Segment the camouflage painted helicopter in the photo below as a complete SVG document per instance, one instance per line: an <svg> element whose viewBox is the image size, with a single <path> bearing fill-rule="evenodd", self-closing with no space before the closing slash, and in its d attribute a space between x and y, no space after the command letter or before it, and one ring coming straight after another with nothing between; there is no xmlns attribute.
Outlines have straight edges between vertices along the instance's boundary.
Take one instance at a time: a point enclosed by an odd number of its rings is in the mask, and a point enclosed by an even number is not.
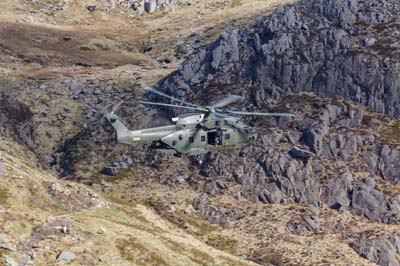
<svg viewBox="0 0 400 266"><path fill-rule="evenodd" d="M222 151L242 148L256 143L256 134L255 129L241 122L237 115L268 116L296 117L294 114L282 113L268 113L233 111L221 109L228 105L243 99L240 96L230 95L210 106L200 106L178 99L148 86L142 83L141 87L146 90L185 105L180 105L142 101L136 101L139 103L152 105L187 109L193 111L185 113L172 118L173 125L131 131L122 123L120 118L115 113L122 103L117 104L111 111L105 115L106 118L116 131L117 139L118 143L128 144L145 143L151 143L150 150L161 151L167 153L171 153L178 156L185 154L192 156L196 156L210 152Z"/></svg>

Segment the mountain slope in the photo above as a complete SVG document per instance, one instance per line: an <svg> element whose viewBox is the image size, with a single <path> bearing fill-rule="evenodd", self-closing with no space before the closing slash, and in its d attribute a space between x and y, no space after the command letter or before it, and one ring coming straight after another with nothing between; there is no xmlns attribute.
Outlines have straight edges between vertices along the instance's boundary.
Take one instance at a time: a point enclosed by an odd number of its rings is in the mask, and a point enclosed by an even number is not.
<svg viewBox="0 0 400 266"><path fill-rule="evenodd" d="M191 6L179 6L173 11L137 17L133 10L120 7L107 11L100 8L94 12L85 9L90 1L72 1L69 8L61 10L7 0L6 13L0 13L0 19L8 22L0 24L1 89L0 104L0 148L6 160L0 164L0 209L0 247L1 255L20 261L31 261L35 265L66 264L56 259L61 251L73 252L76 257L71 264L80 265L327 265L400 265L399 123L395 118L398 110L396 29L399 9L394 1L305 1L270 12L271 7L288 1L246 1L210 0L197 2ZM240 150L205 155L199 158L177 158L159 154L149 155L144 144L131 147L116 144L114 132L98 112L116 96L127 100L118 112L132 130L166 123L166 111L138 104L133 98L149 96L131 86L134 79L152 83L179 68L159 83L160 88L197 103L207 103L227 93L243 94L245 100L230 107L235 109L298 113L298 117L289 119L243 117L244 121L258 130L257 145ZM115 167L118 176L107 176L101 171L107 166ZM32 16L24 22L16 22L16 16L29 11ZM8 9L15 13L10 21ZM258 13L264 15L255 22ZM13 27L20 34L13 35Z"/></svg>
<svg viewBox="0 0 400 266"><path fill-rule="evenodd" d="M8 152L15 153L15 148L11 148L6 152L2 152L3 159L0 164L2 182L0 186L0 253L3 257L1 262L3 266L4 259L13 260L25 265L29 263L36 265L64 265L58 256L61 252L73 252L76 258L68 265L231 265L256 265L253 263L244 261L208 246L176 226L165 221L153 211L143 205L121 201L114 203L106 199L98 192L86 186L72 182L62 181L54 177L45 171L37 170L35 166L25 160L18 159Z"/></svg>

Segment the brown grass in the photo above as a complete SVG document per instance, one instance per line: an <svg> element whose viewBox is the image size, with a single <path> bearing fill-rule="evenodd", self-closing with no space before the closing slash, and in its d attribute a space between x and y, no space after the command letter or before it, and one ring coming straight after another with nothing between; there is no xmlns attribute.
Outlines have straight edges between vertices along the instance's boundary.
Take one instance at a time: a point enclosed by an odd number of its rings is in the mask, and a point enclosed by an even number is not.
<svg viewBox="0 0 400 266"><path fill-rule="evenodd" d="M167 263L160 255L153 251L149 250L134 237L127 239L123 239L117 240L117 247L122 257L127 260L141 265L157 266L168 265Z"/></svg>
<svg viewBox="0 0 400 266"><path fill-rule="evenodd" d="M8 203L7 201L10 195L8 190L4 188L1 188L0 186L0 205L7 205Z"/></svg>
<svg viewBox="0 0 400 266"><path fill-rule="evenodd" d="M383 129L381 131L382 139L390 143L400 145L400 121L395 121Z"/></svg>
<svg viewBox="0 0 400 266"><path fill-rule="evenodd" d="M242 0L232 0L232 7L242 6L241 5L243 4Z"/></svg>

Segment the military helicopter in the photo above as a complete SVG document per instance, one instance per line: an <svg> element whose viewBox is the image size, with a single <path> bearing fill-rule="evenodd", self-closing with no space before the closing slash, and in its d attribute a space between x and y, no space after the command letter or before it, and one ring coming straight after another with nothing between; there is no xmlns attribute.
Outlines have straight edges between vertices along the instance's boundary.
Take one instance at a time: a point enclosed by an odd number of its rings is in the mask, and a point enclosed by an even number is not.
<svg viewBox="0 0 400 266"><path fill-rule="evenodd" d="M255 144L257 135L255 129L241 122L239 116L247 115L256 116L273 116L294 117L297 115L286 113L267 113L235 111L227 110L223 108L242 99L242 96L230 95L209 106L199 106L173 97L146 85L147 84L141 83L141 88L176 102L183 104L183 105L160 103L138 100L137 102L142 104L178 108L183 108L191 111L172 118L173 125L130 131L121 121L121 120L115 113L123 102L116 105L105 117L116 131L117 138L117 142L132 145L138 143L151 143L149 149L179 156L183 154L194 156L205 154L209 152L214 152L238 149Z"/></svg>

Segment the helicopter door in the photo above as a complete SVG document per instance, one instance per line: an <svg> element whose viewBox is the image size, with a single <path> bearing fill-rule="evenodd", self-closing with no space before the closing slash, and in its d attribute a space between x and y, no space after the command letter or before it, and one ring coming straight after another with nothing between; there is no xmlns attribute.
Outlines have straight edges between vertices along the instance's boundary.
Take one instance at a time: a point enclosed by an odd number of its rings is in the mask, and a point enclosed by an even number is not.
<svg viewBox="0 0 400 266"><path fill-rule="evenodd" d="M207 132L207 136L208 142L207 140L208 145L215 146L222 146L222 132L217 130L213 131L209 131Z"/></svg>
<svg viewBox="0 0 400 266"><path fill-rule="evenodd" d="M234 146L237 141L237 136L235 132L231 129L229 129L223 132L222 140L223 146Z"/></svg>

